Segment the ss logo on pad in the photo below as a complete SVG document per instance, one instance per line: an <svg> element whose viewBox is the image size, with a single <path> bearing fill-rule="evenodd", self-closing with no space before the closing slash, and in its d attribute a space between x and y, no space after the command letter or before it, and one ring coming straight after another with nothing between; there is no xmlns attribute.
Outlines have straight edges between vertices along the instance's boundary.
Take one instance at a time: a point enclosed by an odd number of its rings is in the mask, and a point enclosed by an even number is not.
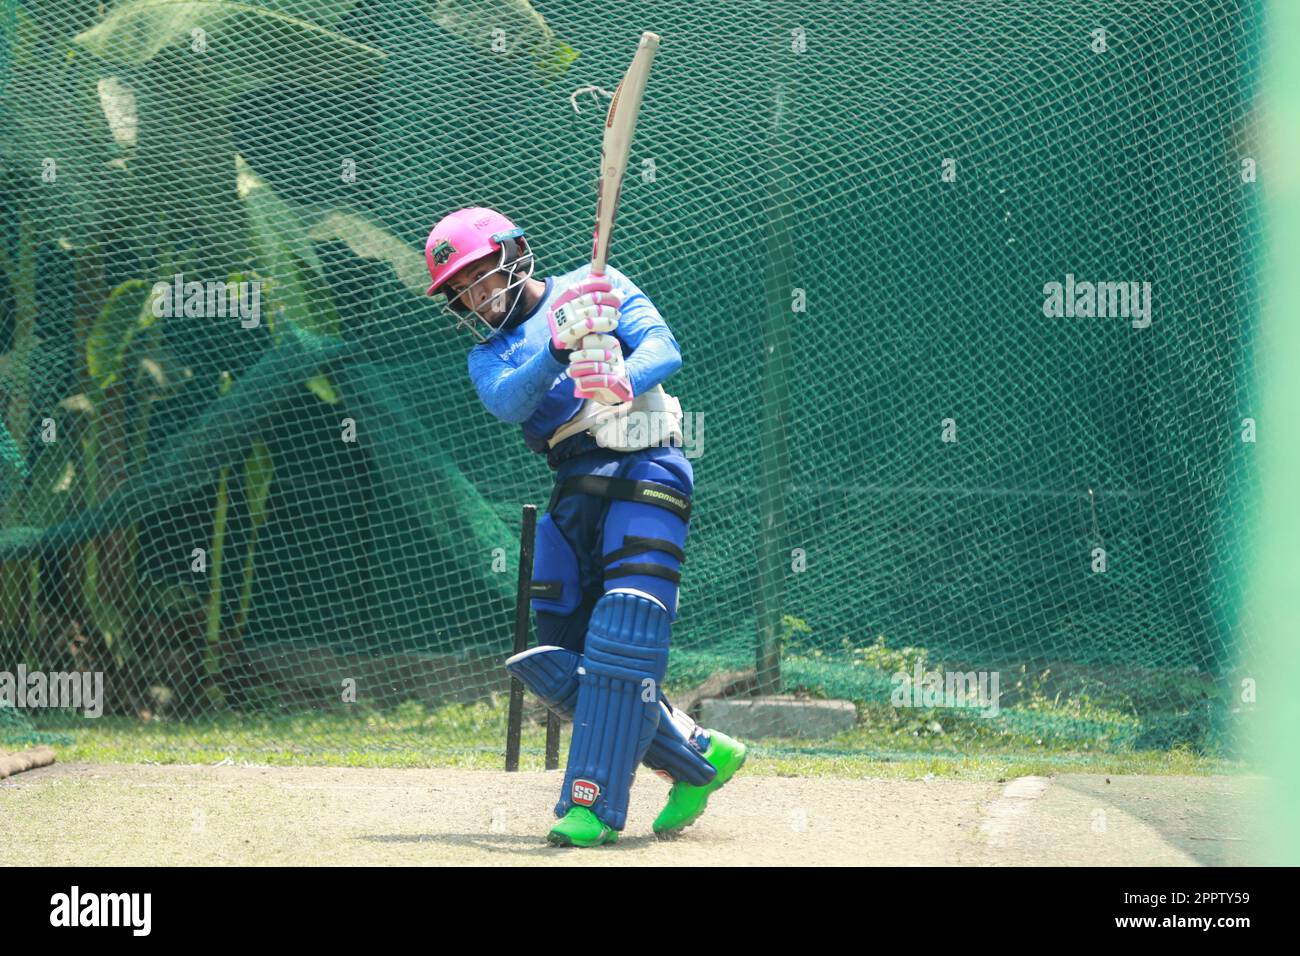
<svg viewBox="0 0 1300 956"><path fill-rule="evenodd" d="M588 807L592 806L598 798L600 793L600 787L598 783L590 780L580 778L574 780L571 790L572 799L575 804Z"/></svg>

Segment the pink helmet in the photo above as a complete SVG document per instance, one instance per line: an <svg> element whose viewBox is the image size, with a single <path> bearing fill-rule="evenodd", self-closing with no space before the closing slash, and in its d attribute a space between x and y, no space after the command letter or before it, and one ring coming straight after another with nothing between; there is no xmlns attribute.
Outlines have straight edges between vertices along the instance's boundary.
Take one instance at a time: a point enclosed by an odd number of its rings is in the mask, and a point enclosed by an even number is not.
<svg viewBox="0 0 1300 956"><path fill-rule="evenodd" d="M431 279L426 295L433 295L442 290L449 278L468 265L495 253L501 254L497 268L486 274L457 296L447 296L447 305L458 318L457 327L468 327L482 342L497 330L462 300L469 289L501 270L506 270L510 277L504 292L515 291L515 295L501 327L509 327L517 312L525 282L532 276L534 256L528 246L524 231L499 212L486 207L467 207L446 215L434 226L426 241L425 256ZM488 330L485 336L476 327L476 321ZM528 271L520 275L520 268L525 265Z"/></svg>

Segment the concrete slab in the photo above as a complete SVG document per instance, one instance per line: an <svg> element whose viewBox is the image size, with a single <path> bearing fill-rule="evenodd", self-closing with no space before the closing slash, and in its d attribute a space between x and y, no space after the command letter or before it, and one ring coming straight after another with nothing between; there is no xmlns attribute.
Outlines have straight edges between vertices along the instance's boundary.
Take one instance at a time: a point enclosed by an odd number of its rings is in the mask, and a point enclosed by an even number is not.
<svg viewBox="0 0 1300 956"><path fill-rule="evenodd" d="M856 721L856 712L852 701L797 698L782 694L762 697L727 699L705 699L700 702L700 724L728 734L753 739L769 737L831 736L852 728Z"/></svg>

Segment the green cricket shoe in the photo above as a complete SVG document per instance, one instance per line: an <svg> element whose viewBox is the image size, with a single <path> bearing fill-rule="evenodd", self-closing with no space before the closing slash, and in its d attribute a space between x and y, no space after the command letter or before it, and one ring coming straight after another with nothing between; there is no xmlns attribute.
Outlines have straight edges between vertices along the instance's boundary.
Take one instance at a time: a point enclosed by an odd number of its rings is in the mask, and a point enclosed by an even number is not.
<svg viewBox="0 0 1300 956"><path fill-rule="evenodd" d="M653 823L653 830L659 838L669 838L677 835L685 828L695 822L706 809L709 796L726 783L740 770L746 760L747 749L743 743L717 731L708 731L710 738L710 746L704 754L705 759L716 768L717 773L710 783L699 787L680 780L672 785L667 804Z"/></svg>
<svg viewBox="0 0 1300 956"><path fill-rule="evenodd" d="M574 805L559 822L550 830L547 839L550 844L560 846L592 847L607 843L615 843L618 838L618 832L605 824L588 808Z"/></svg>

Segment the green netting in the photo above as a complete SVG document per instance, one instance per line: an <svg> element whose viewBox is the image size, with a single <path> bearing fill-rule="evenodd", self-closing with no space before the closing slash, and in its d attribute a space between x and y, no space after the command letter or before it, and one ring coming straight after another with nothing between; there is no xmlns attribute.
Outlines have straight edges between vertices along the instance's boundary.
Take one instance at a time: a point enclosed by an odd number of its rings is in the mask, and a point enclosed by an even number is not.
<svg viewBox="0 0 1300 956"><path fill-rule="evenodd" d="M663 36L643 110L611 261L648 292L683 344L685 367L667 384L695 422L697 495L669 683L684 694L724 670L743 675L719 693L783 692L855 700L863 722L882 718L901 659L1003 676L1003 727L1129 745L1223 745L1240 642L1235 614L1251 456L1241 420L1250 417L1258 214L1249 161L1260 11L1248 0L980 3L914 1L725 4L365 0L7 2L3 4L0 358L0 670L104 671L107 714L172 719L335 712L495 699L510 645L520 505L549 497L548 467L478 404L464 369L467 347L424 296L423 237L447 210L489 204L528 228L546 276L574 269L589 250L604 100L582 88L614 89L643 29ZM1151 283L1151 326L1120 317L1045 317L1044 285L1077 280ZM155 316L151 288L183 280L261 282L258 325L202 308Z"/></svg>

